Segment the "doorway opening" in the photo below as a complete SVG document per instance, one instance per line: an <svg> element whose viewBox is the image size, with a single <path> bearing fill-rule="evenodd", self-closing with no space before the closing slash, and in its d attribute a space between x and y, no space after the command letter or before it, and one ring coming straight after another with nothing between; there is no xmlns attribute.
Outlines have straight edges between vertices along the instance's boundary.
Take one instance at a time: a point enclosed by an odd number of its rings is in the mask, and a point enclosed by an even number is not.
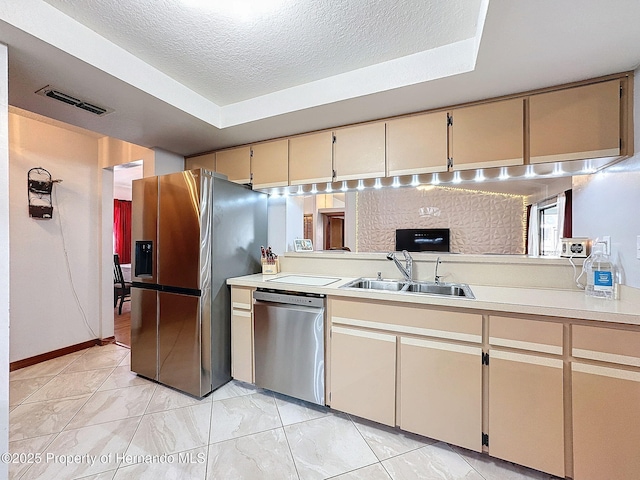
<svg viewBox="0 0 640 480"><path fill-rule="evenodd" d="M132 181L143 177L143 161L139 160L131 163L115 166L113 173L113 187L114 209L113 232L113 253L119 256L120 265L125 283L131 284L131 215ZM131 301L126 301L121 304L115 301L115 287L114 289L114 334L117 344L130 348L131 342L130 328L131 324Z"/></svg>
<svg viewBox="0 0 640 480"><path fill-rule="evenodd" d="M345 245L345 217L344 212L333 212L331 213L322 213L323 225L323 248L326 250L350 250Z"/></svg>

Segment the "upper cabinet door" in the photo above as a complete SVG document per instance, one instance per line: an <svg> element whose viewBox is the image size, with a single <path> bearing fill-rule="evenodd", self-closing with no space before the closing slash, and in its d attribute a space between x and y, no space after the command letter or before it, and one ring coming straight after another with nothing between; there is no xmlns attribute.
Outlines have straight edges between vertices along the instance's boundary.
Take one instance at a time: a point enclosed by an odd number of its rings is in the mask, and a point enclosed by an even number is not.
<svg viewBox="0 0 640 480"><path fill-rule="evenodd" d="M216 172L227 176L230 181L243 184L251 183L251 173L250 162L251 150L249 146L235 148L216 152Z"/></svg>
<svg viewBox="0 0 640 480"><path fill-rule="evenodd" d="M386 147L388 176L406 175L446 171L447 159L447 112L432 113L391 120L386 123Z"/></svg>
<svg viewBox="0 0 640 480"><path fill-rule="evenodd" d="M333 178L332 153L332 131L318 133L295 137L289 139L289 185L297 185L315 183L331 182Z"/></svg>
<svg viewBox="0 0 640 480"><path fill-rule="evenodd" d="M453 121L450 131L450 156L453 160L453 169L458 170L501 166L520 165L524 164L524 99L518 98L457 109L452 111Z"/></svg>
<svg viewBox="0 0 640 480"><path fill-rule="evenodd" d="M185 170L189 170L201 168L206 169L211 171L215 171L216 153L208 153L210 154L199 155L194 157L186 158L185 161Z"/></svg>
<svg viewBox="0 0 640 480"><path fill-rule="evenodd" d="M335 181L385 177L385 122L364 125L335 130L334 157L334 167L336 175Z"/></svg>
<svg viewBox="0 0 640 480"><path fill-rule="evenodd" d="M531 96L529 101L530 121L530 163L537 163L614 156L620 155L620 79Z"/></svg>
<svg viewBox="0 0 640 480"><path fill-rule="evenodd" d="M288 139L274 141L257 144L252 146L251 167L253 188L264 188L288 186L288 172L289 152Z"/></svg>

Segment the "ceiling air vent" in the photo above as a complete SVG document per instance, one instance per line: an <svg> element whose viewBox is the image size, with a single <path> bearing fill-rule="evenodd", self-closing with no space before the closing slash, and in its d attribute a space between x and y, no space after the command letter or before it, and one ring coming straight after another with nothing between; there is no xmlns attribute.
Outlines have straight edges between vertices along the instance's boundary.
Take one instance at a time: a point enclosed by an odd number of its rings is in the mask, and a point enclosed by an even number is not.
<svg viewBox="0 0 640 480"><path fill-rule="evenodd" d="M35 92L38 95L49 97L92 113L99 116L103 116L115 111L112 109L99 106L65 93L49 85L48 85Z"/></svg>

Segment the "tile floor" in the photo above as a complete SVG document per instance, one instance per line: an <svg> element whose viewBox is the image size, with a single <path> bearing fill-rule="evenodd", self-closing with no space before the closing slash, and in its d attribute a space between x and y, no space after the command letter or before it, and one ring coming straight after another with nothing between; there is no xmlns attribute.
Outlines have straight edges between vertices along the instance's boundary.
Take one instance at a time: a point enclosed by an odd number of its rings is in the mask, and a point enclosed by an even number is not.
<svg viewBox="0 0 640 480"><path fill-rule="evenodd" d="M459 479L472 480L546 480L554 477L429 439L405 433L236 382L230 382L203 400L198 400L131 374L129 350L116 345L92 348L12 372L10 376L10 451L17 463L10 463L10 479L115 479L203 479L310 480L332 478L343 480Z"/></svg>

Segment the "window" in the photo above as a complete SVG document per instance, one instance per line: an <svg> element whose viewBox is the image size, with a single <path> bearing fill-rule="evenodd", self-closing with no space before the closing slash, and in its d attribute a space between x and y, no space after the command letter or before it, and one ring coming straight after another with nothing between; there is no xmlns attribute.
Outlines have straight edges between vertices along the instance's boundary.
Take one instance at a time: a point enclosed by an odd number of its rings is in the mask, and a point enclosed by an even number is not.
<svg viewBox="0 0 640 480"><path fill-rule="evenodd" d="M558 207L557 202L539 209L540 248L540 255L544 256L557 255L559 254L558 236Z"/></svg>

